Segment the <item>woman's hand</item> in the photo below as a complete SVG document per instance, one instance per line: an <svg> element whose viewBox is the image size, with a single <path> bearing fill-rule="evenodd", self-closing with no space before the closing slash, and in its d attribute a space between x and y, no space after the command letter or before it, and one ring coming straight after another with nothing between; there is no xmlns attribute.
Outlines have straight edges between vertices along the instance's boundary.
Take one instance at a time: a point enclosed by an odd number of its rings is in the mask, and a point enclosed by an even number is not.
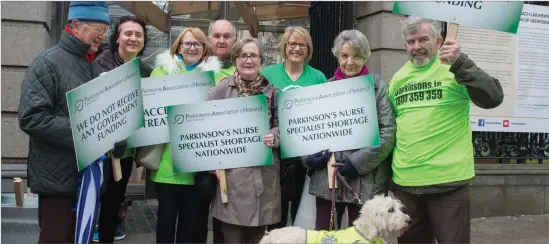
<svg viewBox="0 0 549 244"><path fill-rule="evenodd" d="M265 145L269 147L274 148L275 137L274 134L267 134L269 135L265 135L263 139Z"/></svg>

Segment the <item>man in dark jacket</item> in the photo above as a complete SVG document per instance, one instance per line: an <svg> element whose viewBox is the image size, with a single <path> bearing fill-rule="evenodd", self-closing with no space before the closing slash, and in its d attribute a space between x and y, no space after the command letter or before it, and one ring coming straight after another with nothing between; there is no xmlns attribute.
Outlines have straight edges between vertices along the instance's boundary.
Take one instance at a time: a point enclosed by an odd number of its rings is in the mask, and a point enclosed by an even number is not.
<svg viewBox="0 0 549 244"><path fill-rule="evenodd" d="M27 176L31 191L39 195L39 218L40 230L39 243L73 243L75 237L76 213L73 209L76 207L76 198L78 182L78 174L74 147L66 98L66 93L95 78L92 69L92 62L99 48L100 43L104 40L110 24L108 3L102 1L96 2L71 2L68 16L68 22L58 44L40 54L29 66L22 83L18 116L20 128L29 135L29 142L28 169Z"/></svg>

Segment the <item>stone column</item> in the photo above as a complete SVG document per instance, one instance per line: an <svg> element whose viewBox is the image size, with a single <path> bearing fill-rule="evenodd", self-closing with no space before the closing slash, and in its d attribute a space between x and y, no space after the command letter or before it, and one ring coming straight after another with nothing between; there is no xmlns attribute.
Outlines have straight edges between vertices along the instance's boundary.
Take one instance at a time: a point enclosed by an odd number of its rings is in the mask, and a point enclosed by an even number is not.
<svg viewBox="0 0 549 244"><path fill-rule="evenodd" d="M365 34L369 41L372 54L367 63L371 72L380 73L383 80L389 82L395 72L405 64L408 59L407 58L401 33L401 23L406 17L392 13L393 6L393 2L381 1L383 2L356 2L355 7L356 29Z"/></svg>
<svg viewBox="0 0 549 244"><path fill-rule="evenodd" d="M40 53L50 47L50 38L52 14L52 2L1 2L1 30L2 34L1 45L2 50L1 59L1 109L2 113L1 120L2 124L1 129L1 139L2 147L1 151L2 159L2 174L3 178L7 178L12 177L7 172L15 170L26 175L26 166L28 151L28 136L20 130L17 117L21 84L28 66ZM10 189L11 183L2 189Z"/></svg>

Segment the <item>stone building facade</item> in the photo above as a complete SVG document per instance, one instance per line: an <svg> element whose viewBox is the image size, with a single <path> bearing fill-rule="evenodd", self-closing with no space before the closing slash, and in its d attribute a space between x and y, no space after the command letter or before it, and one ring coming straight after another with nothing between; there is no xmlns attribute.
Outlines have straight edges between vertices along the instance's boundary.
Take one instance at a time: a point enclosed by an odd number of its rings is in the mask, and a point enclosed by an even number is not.
<svg viewBox="0 0 549 244"><path fill-rule="evenodd" d="M2 178L4 179L15 176L26 176L26 162L28 151L28 136L19 129L17 118L17 114L21 84L27 68L38 54L57 42L58 30L56 20L57 5L51 2L3 2L1 4L1 30L2 34L1 47L2 51L1 58L1 136ZM9 180L2 180L2 192L6 192L13 186Z"/></svg>
<svg viewBox="0 0 549 244"><path fill-rule="evenodd" d="M1 107L2 111L1 122L1 142L2 192L13 192L12 177L26 177L26 160L28 152L28 137L18 128L17 115L21 82L28 66L38 54L56 43L63 27L68 2L10 2L2 1L1 6L2 21L1 26L2 35L1 74ZM477 177L471 184L471 216L493 216L527 214L549 214L549 165L507 164L476 164ZM383 80L389 81L392 76L407 60L403 42L400 31L401 21L405 18L392 13L393 2L379 1L356 2L354 9L354 28L360 30L368 37L372 51L368 64L372 71L381 74Z"/></svg>

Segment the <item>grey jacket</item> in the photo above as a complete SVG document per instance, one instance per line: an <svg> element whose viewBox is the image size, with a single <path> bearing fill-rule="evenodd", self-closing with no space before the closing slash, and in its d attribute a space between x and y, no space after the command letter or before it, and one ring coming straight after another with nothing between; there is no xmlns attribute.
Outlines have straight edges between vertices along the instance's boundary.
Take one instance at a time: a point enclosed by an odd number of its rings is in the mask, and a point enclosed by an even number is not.
<svg viewBox="0 0 549 244"><path fill-rule="evenodd" d="M374 74L374 87L380 136L380 146L372 147L367 147L356 150L352 150L335 152L336 157L336 161L346 157L353 165L360 176L346 180L363 202L369 200L373 195L382 194L386 194L388 189L388 179L390 172L390 162L387 158L392 151L395 143L396 129L394 112L388 97L388 87L386 83L381 80L379 75ZM331 200L331 190L328 186L328 174L326 168L321 170L314 170L312 174L309 189L309 193L317 197L328 200ZM336 202L357 203L353 196L350 192L342 183L338 183L338 188L335 195ZM304 166L310 168L306 163L306 156L301 158ZM337 82L333 76L327 82Z"/></svg>
<svg viewBox="0 0 549 244"><path fill-rule="evenodd" d="M30 65L27 70L22 85L18 112L19 126L24 132L29 135L28 180L32 192L40 195L59 196L76 196L78 174L74 147L66 97L67 92L95 78L92 68L92 63L86 60L85 56L90 46L84 43L77 38L63 31L58 44L40 54Z"/></svg>

